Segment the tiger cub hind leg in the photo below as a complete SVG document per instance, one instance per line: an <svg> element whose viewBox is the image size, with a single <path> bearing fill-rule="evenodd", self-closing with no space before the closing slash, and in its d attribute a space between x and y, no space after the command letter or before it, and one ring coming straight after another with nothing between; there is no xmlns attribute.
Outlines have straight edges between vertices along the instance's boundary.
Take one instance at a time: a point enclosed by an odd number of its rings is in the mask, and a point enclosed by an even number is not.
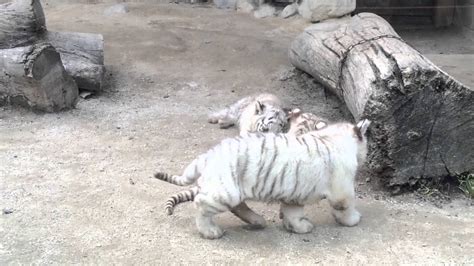
<svg viewBox="0 0 474 266"><path fill-rule="evenodd" d="M265 219L261 216L257 214L252 210L251 210L245 202L242 202L231 210L231 212L243 221L247 223L248 224L244 226L244 229L251 230L257 230L262 229L266 227L266 223Z"/></svg>
<svg viewBox="0 0 474 266"><path fill-rule="evenodd" d="M329 203L333 209L332 214L337 222L342 225L347 226L354 226L358 224L361 218L361 214L356 210L355 205L355 191L353 183L350 178L345 178L345 175L342 175L338 178L337 176L332 178L332 183L330 192L327 198L328 198Z"/></svg>
<svg viewBox="0 0 474 266"><path fill-rule="evenodd" d="M283 220L283 225L286 230L292 232L301 234L310 233L315 226L305 217L304 212L304 206L299 205L287 204L282 202L281 204L280 215Z"/></svg>
<svg viewBox="0 0 474 266"><path fill-rule="evenodd" d="M342 200L336 201L328 201L333 209L332 214L335 219L338 223L342 225L351 227L356 225L360 222L361 214L355 209L354 198L347 198Z"/></svg>
<svg viewBox="0 0 474 266"><path fill-rule="evenodd" d="M199 232L202 237L208 239L217 239L223 236L224 232L214 221L213 217L218 214L227 211L229 211L239 204L239 203L232 206L227 202L222 201L221 197L214 197L204 193L199 193L195 198L194 202L196 207L198 211L196 218L196 225ZM221 200L215 200L220 198Z"/></svg>
<svg viewBox="0 0 474 266"><path fill-rule="evenodd" d="M212 124L218 124L221 129L225 129L229 128L233 126L237 123L238 119L233 115L229 113L225 112L225 110L222 110L215 113L210 114L208 118L208 122Z"/></svg>

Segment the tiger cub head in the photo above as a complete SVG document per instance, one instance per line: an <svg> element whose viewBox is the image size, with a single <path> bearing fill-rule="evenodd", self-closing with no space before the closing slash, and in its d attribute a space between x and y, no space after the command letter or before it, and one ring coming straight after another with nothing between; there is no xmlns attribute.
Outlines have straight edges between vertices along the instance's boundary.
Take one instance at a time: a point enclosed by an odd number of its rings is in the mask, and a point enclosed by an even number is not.
<svg viewBox="0 0 474 266"><path fill-rule="evenodd" d="M356 139L358 146L357 157L359 164L363 164L365 162L367 155L367 130L371 123L371 121L367 119L364 119L360 121L353 127L353 135Z"/></svg>
<svg viewBox="0 0 474 266"><path fill-rule="evenodd" d="M287 114L283 108L266 103L263 103L257 100L254 104L254 113L251 118L253 126L253 131L258 132L269 133L267 132L276 133L282 133L286 127L288 123L288 119Z"/></svg>
<svg viewBox="0 0 474 266"><path fill-rule="evenodd" d="M293 134L297 136L304 134L308 132L322 129L328 125L328 121L318 116L311 113L303 113L299 108L295 108L288 112L288 116L289 126L288 134Z"/></svg>

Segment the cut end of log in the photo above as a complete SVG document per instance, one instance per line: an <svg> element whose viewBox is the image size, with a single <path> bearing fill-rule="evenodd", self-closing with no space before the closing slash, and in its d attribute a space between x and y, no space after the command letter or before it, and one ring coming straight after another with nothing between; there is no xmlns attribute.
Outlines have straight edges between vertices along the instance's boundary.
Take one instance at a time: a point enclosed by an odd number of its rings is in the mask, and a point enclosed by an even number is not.
<svg viewBox="0 0 474 266"><path fill-rule="evenodd" d="M39 44L31 46L9 49L4 49L0 50L0 54L4 59L0 65L4 70L3 75L0 75L0 97L3 104L9 104L23 106L37 111L52 112L73 108L75 106L78 96L78 88L74 81L68 74L63 67L59 53L49 44Z"/></svg>

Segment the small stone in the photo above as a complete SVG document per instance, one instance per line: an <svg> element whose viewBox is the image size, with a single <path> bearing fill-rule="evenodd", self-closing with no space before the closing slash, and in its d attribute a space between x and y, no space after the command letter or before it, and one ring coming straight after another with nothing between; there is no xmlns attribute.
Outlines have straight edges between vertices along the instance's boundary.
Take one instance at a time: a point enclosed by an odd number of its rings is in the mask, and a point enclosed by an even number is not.
<svg viewBox="0 0 474 266"><path fill-rule="evenodd" d="M213 1L217 8L222 9L235 9L237 5L237 0L215 0Z"/></svg>
<svg viewBox="0 0 474 266"><path fill-rule="evenodd" d="M163 98L167 99L167 98L171 97L168 95L164 95Z"/></svg>
<svg viewBox="0 0 474 266"><path fill-rule="evenodd" d="M379 195L375 195L374 198L375 200L379 200L380 199Z"/></svg>
<svg viewBox="0 0 474 266"><path fill-rule="evenodd" d="M129 178L129 182L131 185L135 185L135 181L131 178Z"/></svg>
<svg viewBox="0 0 474 266"><path fill-rule="evenodd" d="M236 8L238 11L246 13L249 13L255 10L256 8L252 1L250 0L238 0Z"/></svg>
<svg viewBox="0 0 474 266"><path fill-rule="evenodd" d="M288 5L284 8L280 14L280 17L285 18L286 18L290 17L298 13L297 4L295 3Z"/></svg>
<svg viewBox="0 0 474 266"><path fill-rule="evenodd" d="M310 242L310 240L308 239L303 239L303 242Z"/></svg>
<svg viewBox="0 0 474 266"><path fill-rule="evenodd" d="M124 14L129 12L128 5L124 3L120 3L122 4L116 4L111 6L104 10L104 15L109 16L120 14Z"/></svg>
<svg viewBox="0 0 474 266"><path fill-rule="evenodd" d="M368 179L367 177L365 181L367 182L365 183L369 183L371 180L370 176Z"/></svg>
<svg viewBox="0 0 474 266"><path fill-rule="evenodd" d="M350 13L355 10L356 6L356 0L302 0L298 6L298 12L302 17L311 21L312 22L316 22L324 20L330 18L334 18L343 16Z"/></svg>
<svg viewBox="0 0 474 266"><path fill-rule="evenodd" d="M261 6L260 5L259 9L254 12L254 17L257 18L261 19L262 18L274 16L274 15L276 11L275 7L271 6L267 4L265 4Z"/></svg>
<svg viewBox="0 0 474 266"><path fill-rule="evenodd" d="M12 214L14 212L13 209L10 209L6 208L2 210L2 213L5 215Z"/></svg>

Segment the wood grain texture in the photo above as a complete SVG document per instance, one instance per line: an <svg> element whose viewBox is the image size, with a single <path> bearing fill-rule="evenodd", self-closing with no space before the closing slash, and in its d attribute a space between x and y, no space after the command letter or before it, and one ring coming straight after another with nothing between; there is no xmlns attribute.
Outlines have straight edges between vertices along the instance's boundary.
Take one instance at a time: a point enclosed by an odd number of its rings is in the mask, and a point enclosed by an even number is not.
<svg viewBox="0 0 474 266"><path fill-rule="evenodd" d="M0 49L11 48L22 46L30 45L36 42L46 30L45 22L45 18L40 1L36 0L17 0L13 2L4 4L0 4Z"/></svg>
<svg viewBox="0 0 474 266"><path fill-rule="evenodd" d="M455 80L402 40L389 24L379 16L369 13L361 13L353 17L329 21L311 26L295 39L289 50L290 61L298 68L310 74L337 95L345 102L356 120L367 118L373 121L371 128L371 140L369 147L368 166L382 177L388 186L398 187L415 183L421 178L440 178L447 175L474 170L474 139L471 135L474 131L474 92Z"/></svg>
<svg viewBox="0 0 474 266"><path fill-rule="evenodd" d="M51 112L67 109L74 107L78 96L78 88L74 81L67 73L63 67L59 53L49 44L44 43L8 49L0 49L0 83L0 104L10 104L22 106L40 111Z"/></svg>
<svg viewBox="0 0 474 266"><path fill-rule="evenodd" d="M103 36L99 34L68 32L55 32L47 31L42 38L44 41L52 44L60 54L63 63L66 70L73 78L76 82L79 88L91 91L100 91L103 83L105 71L104 62L104 52Z"/></svg>

